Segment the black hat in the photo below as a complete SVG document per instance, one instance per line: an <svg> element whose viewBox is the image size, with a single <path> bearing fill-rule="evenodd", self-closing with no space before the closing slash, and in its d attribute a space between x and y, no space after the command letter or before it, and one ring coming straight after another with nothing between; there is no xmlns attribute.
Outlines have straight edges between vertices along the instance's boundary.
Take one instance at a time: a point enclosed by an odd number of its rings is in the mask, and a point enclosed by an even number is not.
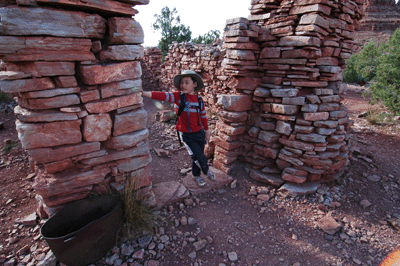
<svg viewBox="0 0 400 266"><path fill-rule="evenodd" d="M202 80L201 76L194 71L192 70L186 70L182 72L182 73L175 76L173 82L174 86L179 90L180 88L180 83L182 78L185 77L193 77L196 81L197 85L194 90L197 91L203 88L204 86L203 80Z"/></svg>

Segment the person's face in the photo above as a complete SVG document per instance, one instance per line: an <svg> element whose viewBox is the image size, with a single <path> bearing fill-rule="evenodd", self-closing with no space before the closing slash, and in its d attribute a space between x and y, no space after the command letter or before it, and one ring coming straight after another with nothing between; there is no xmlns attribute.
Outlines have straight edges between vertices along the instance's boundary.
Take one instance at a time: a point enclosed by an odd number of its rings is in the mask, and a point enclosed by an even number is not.
<svg viewBox="0 0 400 266"><path fill-rule="evenodd" d="M180 90L185 94L194 94L194 90L197 85L197 82L192 82L194 81L190 78L192 77L183 77L180 82Z"/></svg>

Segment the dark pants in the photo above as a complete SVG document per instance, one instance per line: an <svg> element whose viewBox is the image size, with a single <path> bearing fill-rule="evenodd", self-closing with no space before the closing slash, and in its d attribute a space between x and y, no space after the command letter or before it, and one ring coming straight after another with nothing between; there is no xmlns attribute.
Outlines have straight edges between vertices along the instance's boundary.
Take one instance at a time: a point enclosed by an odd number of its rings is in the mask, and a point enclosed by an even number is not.
<svg viewBox="0 0 400 266"><path fill-rule="evenodd" d="M206 141L205 140L205 133L204 129L194 133L180 133L182 139L187 149L187 150L193 161L192 164L192 172L193 176L200 176L201 171L206 175L208 172L209 168L207 163L207 159L204 154L204 149Z"/></svg>

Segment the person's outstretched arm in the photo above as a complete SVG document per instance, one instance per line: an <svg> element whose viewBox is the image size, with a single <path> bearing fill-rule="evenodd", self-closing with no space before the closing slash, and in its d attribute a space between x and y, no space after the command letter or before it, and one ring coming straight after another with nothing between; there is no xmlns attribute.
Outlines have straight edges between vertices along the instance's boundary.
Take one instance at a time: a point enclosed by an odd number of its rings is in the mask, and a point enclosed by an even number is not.
<svg viewBox="0 0 400 266"><path fill-rule="evenodd" d="M152 94L152 92L150 91L143 91L142 94L143 97L151 98Z"/></svg>

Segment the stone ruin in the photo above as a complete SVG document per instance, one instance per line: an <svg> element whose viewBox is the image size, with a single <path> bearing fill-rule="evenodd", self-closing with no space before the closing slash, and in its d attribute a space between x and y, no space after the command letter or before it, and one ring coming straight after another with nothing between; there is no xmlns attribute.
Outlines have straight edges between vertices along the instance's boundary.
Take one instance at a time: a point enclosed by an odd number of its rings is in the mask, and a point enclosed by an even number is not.
<svg viewBox="0 0 400 266"><path fill-rule="evenodd" d="M143 49L143 30L133 17L138 12L131 7L142 4L148 4L150 0L90 1L83 2L66 0L11 0L1 2L0 15L0 57L5 63L5 71L1 72L0 85L2 91L10 93L19 100L15 110L18 134L23 146L29 153L36 176L34 187L38 195L42 215L51 214L68 202L86 197L92 193L104 193L110 188L121 191L127 178L136 178L136 188L142 197L154 202L149 164L151 159L147 141L146 115L140 95L142 80L149 88L170 89L172 77L184 69L193 69L201 74L205 82L203 97L206 103L219 118L213 138L215 167L230 174L237 159L246 162L251 178L276 186L287 192L293 188L309 193L316 189L319 184L337 178L348 162L350 152L349 133L350 121L340 102L342 72L355 45L354 34L362 14L362 1L300 0L292 1L252 0L249 18L228 19L223 41L217 41L214 45L201 47L191 44L172 44L163 64L159 67L161 55L158 49Z"/></svg>
<svg viewBox="0 0 400 266"><path fill-rule="evenodd" d="M144 48L140 45L144 39L144 34L140 25L133 17L138 11L132 7L136 5L148 4L149 0L96 1L42 0L1 1L0 16L0 57L5 63L6 71L1 72L0 89L17 97L18 105L15 109L17 131L23 147L28 151L32 164L32 169L36 174L34 186L40 204L39 213L43 216L53 213L67 202L84 198L93 193L103 194L109 189L121 190L127 178L135 177L137 190L141 197L154 201L150 171L151 158L147 141L148 132L146 128L147 114L143 107L142 98L140 94L142 83L141 78L142 72L140 62L144 54Z"/></svg>
<svg viewBox="0 0 400 266"><path fill-rule="evenodd" d="M296 1L252 0L249 19L239 18L227 20L223 42L217 41L212 45L199 45L188 43L170 45L165 61L161 66L162 81L167 89L172 89L171 85L173 76L186 69L196 70L205 80L205 88L202 92L205 103L219 118L213 137L212 144L214 148L214 166L229 174L234 169L236 159L245 162L251 178L280 188L281 191L296 195L314 192L322 182L334 181L341 175L349 161L350 149L349 131L352 123L349 119L347 111L341 104L342 74L347 62L357 45L354 41L355 30L359 28L363 10L361 1L328 1L324 0L308 1L302 0Z"/></svg>

